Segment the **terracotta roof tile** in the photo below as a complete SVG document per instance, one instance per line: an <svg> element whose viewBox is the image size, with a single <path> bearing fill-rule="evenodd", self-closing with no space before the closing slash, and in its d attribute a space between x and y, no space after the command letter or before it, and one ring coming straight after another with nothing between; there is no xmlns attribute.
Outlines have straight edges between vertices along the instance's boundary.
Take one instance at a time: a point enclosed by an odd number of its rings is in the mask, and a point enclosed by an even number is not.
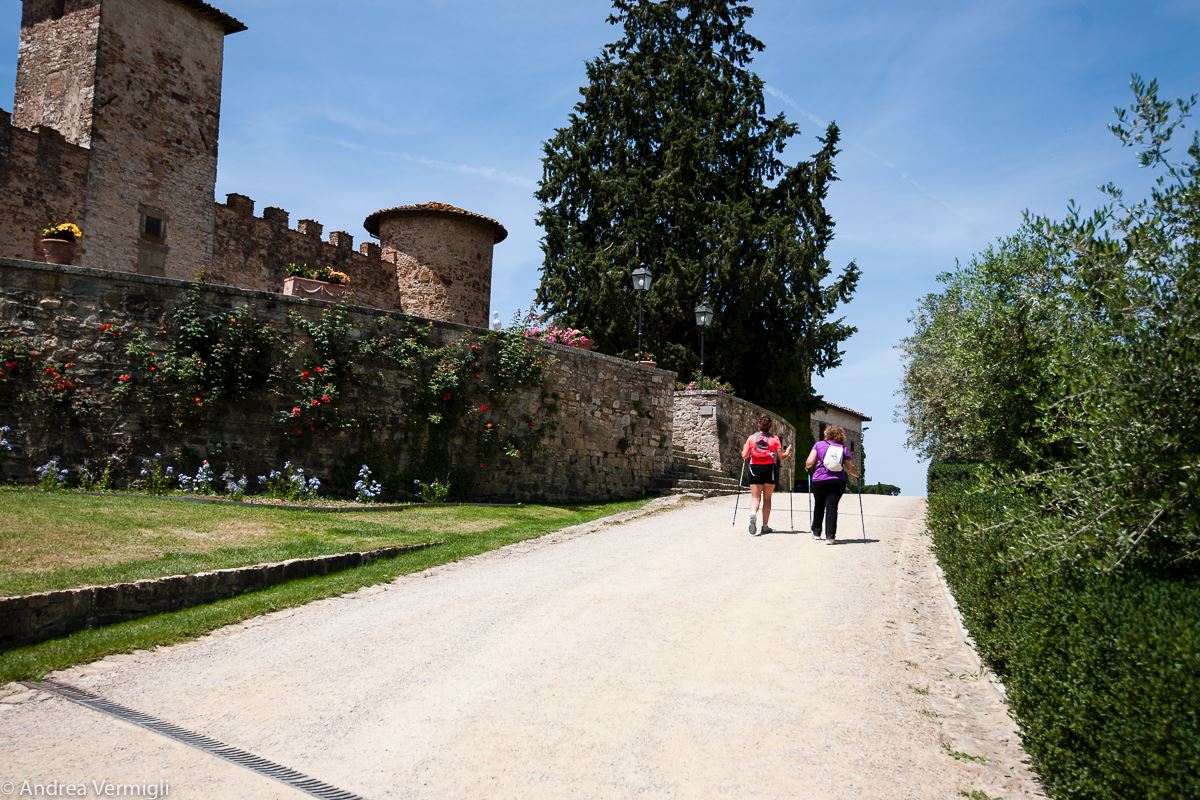
<svg viewBox="0 0 1200 800"><path fill-rule="evenodd" d="M859 418L863 421L872 421L871 417L851 408L827 401L822 401L823 407L830 409L838 410Z"/></svg>
<svg viewBox="0 0 1200 800"><path fill-rule="evenodd" d="M203 16L211 18L223 27L226 35L247 30L247 26L240 21L202 0L177 0L181 4L194 10Z"/></svg>
<svg viewBox="0 0 1200 800"><path fill-rule="evenodd" d="M378 237L380 220L386 216L407 214L464 217L486 224L493 229L494 243L498 243L504 240L508 234L507 230L495 219L444 203L431 201L425 203L397 206L377 211L369 215L364 222L364 227L371 236Z"/></svg>

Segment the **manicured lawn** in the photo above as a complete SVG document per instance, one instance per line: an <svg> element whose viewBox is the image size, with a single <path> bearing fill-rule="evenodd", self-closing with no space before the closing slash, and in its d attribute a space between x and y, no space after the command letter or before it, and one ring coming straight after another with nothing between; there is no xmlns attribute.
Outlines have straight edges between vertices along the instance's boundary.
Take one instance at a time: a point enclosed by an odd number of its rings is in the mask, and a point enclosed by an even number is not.
<svg viewBox="0 0 1200 800"><path fill-rule="evenodd" d="M0 490L0 596L117 582L318 555L432 541L483 545L487 549L633 507L638 503L567 506L410 506L397 511L348 513L284 510L267 506L197 504L157 497L121 496L94 497L74 493Z"/></svg>
<svg viewBox="0 0 1200 800"><path fill-rule="evenodd" d="M293 557L383 547L391 544L442 541L439 545L342 572L295 581L221 601L95 629L0 654L0 682L36 679L51 671L111 654L179 642L263 613L337 595L598 518L640 507L647 501L561 506L415 506L392 512L338 513L281 510L267 507L203 505L140 497L87 497L67 492L49 493L0 490L0 591L12 594L280 560Z"/></svg>

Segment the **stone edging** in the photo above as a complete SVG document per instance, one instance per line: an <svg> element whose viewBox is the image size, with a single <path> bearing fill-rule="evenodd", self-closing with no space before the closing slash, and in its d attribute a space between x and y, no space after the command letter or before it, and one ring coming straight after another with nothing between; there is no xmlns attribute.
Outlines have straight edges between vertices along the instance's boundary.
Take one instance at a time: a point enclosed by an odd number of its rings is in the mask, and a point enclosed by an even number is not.
<svg viewBox="0 0 1200 800"><path fill-rule="evenodd" d="M100 586L89 586L0 599L0 652L16 646L36 643L81 629L106 625L163 612L177 610L306 577L328 574L444 543L432 542L306 558Z"/></svg>

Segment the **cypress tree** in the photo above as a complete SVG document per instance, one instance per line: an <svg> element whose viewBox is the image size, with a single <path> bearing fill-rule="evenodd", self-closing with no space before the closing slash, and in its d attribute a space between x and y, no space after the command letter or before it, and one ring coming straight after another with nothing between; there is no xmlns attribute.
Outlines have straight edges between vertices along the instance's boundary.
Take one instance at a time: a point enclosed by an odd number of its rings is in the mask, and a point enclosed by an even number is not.
<svg viewBox="0 0 1200 800"><path fill-rule="evenodd" d="M586 65L588 82L566 125L544 144L543 176L538 189L544 258L537 300L553 316L590 331L602 352L631 355L636 347L636 297L629 273L643 262L655 277L645 303L644 349L653 352L661 365L687 377L699 366L698 336L692 309L706 299L715 311L706 346L706 373L732 382L738 395L801 420L817 402L810 377L840 363L840 345L855 329L829 316L852 295L860 273L853 262L834 275L825 253L835 225L823 205L834 171L839 131L830 123L811 159L787 167L780 156L799 129L782 115L766 117L762 81L748 67L763 44L744 29L753 11L743 0L614 0L609 22L624 33Z"/></svg>

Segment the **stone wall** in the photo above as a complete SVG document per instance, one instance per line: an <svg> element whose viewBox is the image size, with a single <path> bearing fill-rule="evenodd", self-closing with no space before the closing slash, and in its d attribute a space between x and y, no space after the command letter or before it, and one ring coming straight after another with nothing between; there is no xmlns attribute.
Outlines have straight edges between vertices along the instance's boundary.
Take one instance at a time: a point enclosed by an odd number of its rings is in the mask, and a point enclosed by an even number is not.
<svg viewBox="0 0 1200 800"><path fill-rule="evenodd" d="M13 121L18 127L30 130L43 126L59 131L72 145L89 148L92 138L92 124L101 0L24 0L18 55L17 80L14 97ZM81 224L82 216L70 220Z"/></svg>
<svg viewBox="0 0 1200 800"><path fill-rule="evenodd" d="M747 437L758 429L758 418L763 414L770 416L773 422L773 431L779 436L785 447L796 444L796 432L793 425L780 416L754 404L731 395L715 391L674 392L673 407L673 435L676 446L708 460L712 467L735 479L740 477L742 462L741 449ZM793 458L783 462L780 479L780 487L791 488L795 465L795 452ZM799 443L797 449L801 458L808 453L808 444Z"/></svg>
<svg viewBox="0 0 1200 800"><path fill-rule="evenodd" d="M0 479L32 481L34 469L54 455L72 470L85 459L118 454L127 472L152 453L184 451L194 459L209 458L219 474L226 467L253 477L290 459L344 492L352 484L359 465L366 462L392 487L413 477L445 479L446 474L433 474L410 443L414 433L405 414L407 387L398 373L382 368L345 403L372 424L291 438L290 426L280 421L294 401L289 395L268 395L207 413L205 424L172 428L172 421L112 399L119 375L131 369L125 345L137 329L160 338L166 312L182 305L192 284L167 278L3 260L0 271L0 340L15 328L38 348L38 365L70 362L76 404L90 410L85 414L66 414L50 399L21 404L0 378L0 425L10 425L14 452L0 458ZM456 429L439 433L438 447L449 453L449 480L460 498L530 501L597 500L640 496L670 467L674 374L599 354L530 341L551 357L540 386L521 389L487 416L503 431L553 423L540 448L513 458L500 454L480 456L477 415ZM328 303L205 284L200 293L205 310L227 312L245 305L292 342L303 336L290 314L316 319L331 307ZM413 322L412 318L368 308L350 307L351 338L368 336L384 321ZM447 341L481 331L454 324L419 321L436 341Z"/></svg>
<svg viewBox="0 0 1200 800"><path fill-rule="evenodd" d="M13 126L7 113L0 109L0 258L41 260L39 231L46 226L62 222L78 222L83 219L83 201L88 165L89 151L66 142L57 131L46 127L34 132ZM85 230L84 248L88 244Z"/></svg>
<svg viewBox="0 0 1200 800"><path fill-rule="evenodd" d="M268 292L281 292L289 263L306 264L313 267L325 266L347 273L351 278L352 303L395 311L401 310L401 295L397 284L395 264L382 260L380 247L373 243L363 243L357 253L353 247L353 237L345 231L331 232L328 243L322 240L323 225L313 220L300 220L296 229L289 229L289 212L279 208L265 208L262 217L254 217L255 203L251 198L238 194L229 194L225 205L216 205L213 256L208 269L210 282Z"/></svg>
<svg viewBox="0 0 1200 800"><path fill-rule="evenodd" d="M87 215L81 225L92 245L80 262L86 266L190 279L212 256L214 219L213 192L215 187L225 25L183 3L154 0L126 0L103 3L96 68L91 162L85 201ZM149 231L144 221L149 217L162 221L161 229Z"/></svg>

